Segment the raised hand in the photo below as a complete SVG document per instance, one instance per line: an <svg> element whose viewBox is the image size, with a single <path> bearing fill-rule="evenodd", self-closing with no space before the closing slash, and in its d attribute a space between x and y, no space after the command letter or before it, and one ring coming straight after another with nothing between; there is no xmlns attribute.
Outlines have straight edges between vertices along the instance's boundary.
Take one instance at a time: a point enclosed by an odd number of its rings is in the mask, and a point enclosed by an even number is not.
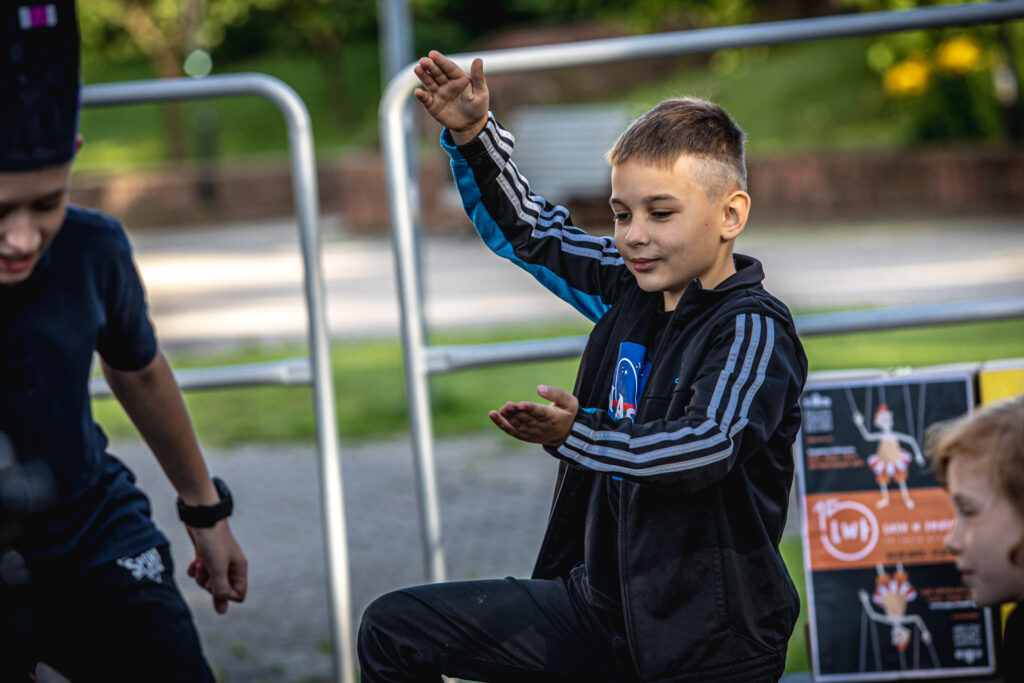
<svg viewBox="0 0 1024 683"><path fill-rule="evenodd" d="M537 391L541 397L551 401L549 406L531 402L509 402L496 411L490 411L489 417L498 427L510 435L520 440L552 447L559 447L568 437L579 406L576 397L560 388L541 385Z"/></svg>
<svg viewBox="0 0 1024 683"><path fill-rule="evenodd" d="M430 51L428 57L421 58L413 70L426 89L417 89L414 94L431 116L450 131L456 144L464 144L475 138L483 129L486 123L489 104L489 95L484 76L482 60L478 58L473 61L469 76L456 64L437 51Z"/></svg>

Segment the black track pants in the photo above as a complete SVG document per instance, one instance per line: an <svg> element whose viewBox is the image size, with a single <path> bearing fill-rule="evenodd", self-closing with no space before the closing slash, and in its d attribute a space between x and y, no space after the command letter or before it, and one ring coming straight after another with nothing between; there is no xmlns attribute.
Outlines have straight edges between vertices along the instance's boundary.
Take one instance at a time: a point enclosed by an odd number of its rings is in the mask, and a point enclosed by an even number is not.
<svg viewBox="0 0 1024 683"><path fill-rule="evenodd" d="M439 682L441 675L475 681L521 683L525 681L572 683L587 681L612 681L626 683L636 680L618 614L594 608L583 595L586 580L579 569L571 579L535 580L513 579L459 582L425 585L392 592L377 599L365 611L359 631L358 651L363 683Z"/></svg>
<svg viewBox="0 0 1024 683"><path fill-rule="evenodd" d="M92 681L119 682L213 683L214 677L205 660L191 614L175 584L170 556L166 546L97 567L64 585L40 582L16 589L8 587L0 591L0 681L25 682L38 661L43 661L76 683Z"/></svg>

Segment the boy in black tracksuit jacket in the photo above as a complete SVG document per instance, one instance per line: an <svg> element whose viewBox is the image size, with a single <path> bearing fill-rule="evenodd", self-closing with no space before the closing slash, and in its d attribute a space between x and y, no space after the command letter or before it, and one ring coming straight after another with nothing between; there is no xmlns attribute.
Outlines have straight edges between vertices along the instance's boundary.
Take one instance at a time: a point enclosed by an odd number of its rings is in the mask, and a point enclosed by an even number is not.
<svg viewBox="0 0 1024 683"><path fill-rule="evenodd" d="M787 308L761 287L763 273L757 260L732 253L732 241L743 229L749 209L740 131L722 109L698 100L671 100L655 108L628 128L610 153L615 238L595 238L573 227L565 209L535 196L510 159L513 137L491 118L481 62L475 61L469 75L435 51L415 68L425 88L416 97L446 129L443 139L467 213L489 248L521 266L594 321L573 394L542 385L537 392L551 404L509 403L490 415L495 424L514 437L540 444L561 460L553 509L532 579L425 586L383 596L366 611L360 633L360 657L367 681L438 680L439 673L476 680L747 681L778 680L784 668L786 647L798 614L798 597L777 549L785 524L793 467L791 447L799 426L798 398L806 377L806 360Z"/></svg>

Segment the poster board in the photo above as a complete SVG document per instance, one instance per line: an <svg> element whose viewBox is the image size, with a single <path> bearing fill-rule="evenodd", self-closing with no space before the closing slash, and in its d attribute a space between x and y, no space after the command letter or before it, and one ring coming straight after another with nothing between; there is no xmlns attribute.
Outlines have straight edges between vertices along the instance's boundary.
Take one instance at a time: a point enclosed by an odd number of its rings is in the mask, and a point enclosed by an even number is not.
<svg viewBox="0 0 1024 683"><path fill-rule="evenodd" d="M802 397L803 423L796 448L811 645L812 670L816 681L873 681L985 676L995 671L995 647L991 612L974 604L942 542L952 525L954 513L947 496L935 480L922 452L924 430L932 423L961 415L973 408L975 367L957 367L893 376L812 377Z"/></svg>

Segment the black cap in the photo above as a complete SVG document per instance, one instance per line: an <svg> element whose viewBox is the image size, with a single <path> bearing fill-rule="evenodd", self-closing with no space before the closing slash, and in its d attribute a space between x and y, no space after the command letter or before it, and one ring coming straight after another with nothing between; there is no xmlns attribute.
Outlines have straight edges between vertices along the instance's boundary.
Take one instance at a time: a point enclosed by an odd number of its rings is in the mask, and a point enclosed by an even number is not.
<svg viewBox="0 0 1024 683"><path fill-rule="evenodd" d="M0 168L0 172L35 170L64 163L74 156L80 106L79 35L74 1L43 2L0 0Z"/></svg>

